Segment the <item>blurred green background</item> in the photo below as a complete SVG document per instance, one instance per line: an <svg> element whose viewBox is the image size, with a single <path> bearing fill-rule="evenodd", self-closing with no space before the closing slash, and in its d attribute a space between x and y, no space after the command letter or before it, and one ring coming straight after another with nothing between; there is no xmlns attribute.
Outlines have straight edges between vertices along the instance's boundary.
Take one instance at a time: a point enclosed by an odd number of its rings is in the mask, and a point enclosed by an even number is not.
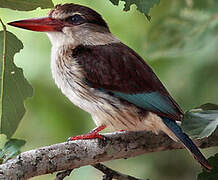
<svg viewBox="0 0 218 180"><path fill-rule="evenodd" d="M126 12L122 11L123 7L123 2L117 8L108 0L81 0L67 1L53 0L54 4L69 2L78 3L92 8L99 12L108 23L112 32L123 42L132 48L137 52L151 65L158 76L181 107L185 111L205 103L209 102L218 104L218 50L218 3L214 0L162 0L160 4L152 9L151 14L152 19L149 23L144 15L137 11L135 6L132 6L131 11ZM61 92L55 85L50 73L50 51L51 45L46 35L47 34L28 31L7 26L8 30L14 33L24 44L24 48L20 53L15 56L15 62L18 66L23 68L25 76L30 82L34 88L34 97L25 101L27 112L20 124L18 129L13 137L27 140L27 144L22 150L24 151L43 146L65 141L68 137L88 132L95 126L89 115L72 104ZM137 177L154 180L193 180L200 169L199 165L193 160L187 151L183 150L147 154L126 160L117 160L104 163L118 171ZM7 9L0 9L0 13L1 17L5 23L16 20L27 18L45 16L49 10L43 10L39 9L29 12L14 11ZM83 167L73 171L72 175L65 180L76 179L101 179L102 174L91 167ZM208 157L217 152L218 148L210 148L202 152ZM55 174L32 178L35 180L47 180L54 179Z"/></svg>

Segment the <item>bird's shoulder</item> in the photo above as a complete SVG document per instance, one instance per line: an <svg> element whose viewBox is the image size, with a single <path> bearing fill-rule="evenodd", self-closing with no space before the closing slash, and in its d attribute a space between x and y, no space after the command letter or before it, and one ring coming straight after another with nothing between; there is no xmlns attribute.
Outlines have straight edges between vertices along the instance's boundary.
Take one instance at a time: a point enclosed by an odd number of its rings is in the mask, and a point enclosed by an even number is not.
<svg viewBox="0 0 218 180"><path fill-rule="evenodd" d="M117 90L125 92L136 93L145 91L150 92L158 90L165 92L164 88L157 77L152 70L144 60L133 50L124 44L122 43L110 43L112 44L100 45L80 45L73 49L72 55L85 71L87 78L91 82L94 87L100 87L112 90Z"/></svg>

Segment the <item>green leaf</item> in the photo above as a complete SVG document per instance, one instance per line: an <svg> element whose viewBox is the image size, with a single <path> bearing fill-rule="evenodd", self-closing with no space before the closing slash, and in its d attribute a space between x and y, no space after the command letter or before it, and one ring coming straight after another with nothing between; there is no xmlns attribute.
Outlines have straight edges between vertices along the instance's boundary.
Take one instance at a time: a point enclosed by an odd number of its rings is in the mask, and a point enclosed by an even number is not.
<svg viewBox="0 0 218 180"><path fill-rule="evenodd" d="M184 58L190 59L190 56L197 59L201 59L205 56L210 59L213 58L213 54L211 51L217 47L218 41L217 33L218 27L218 22L216 18L214 18L214 14L210 13L211 12L184 8L184 9L180 8L180 9L174 12L163 14L159 20L151 26L148 32L146 41L150 45L146 47L146 52L150 59L167 58ZM211 54L209 57L206 55Z"/></svg>
<svg viewBox="0 0 218 180"><path fill-rule="evenodd" d="M206 103L208 104L201 105L201 106L197 108L200 109L201 109L205 111L208 110L218 110L218 105L210 103Z"/></svg>
<svg viewBox="0 0 218 180"><path fill-rule="evenodd" d="M115 5L119 5L119 0L110 0L112 3L113 4Z"/></svg>
<svg viewBox="0 0 218 180"><path fill-rule="evenodd" d="M4 134L0 134L0 149L4 149L3 148L8 140L6 135Z"/></svg>
<svg viewBox="0 0 218 180"><path fill-rule="evenodd" d="M15 10L26 11L30 11L35 9L39 7L41 7L43 9L50 8L54 7L54 5L52 1L53 0L0 0L0 8L9 8Z"/></svg>
<svg viewBox="0 0 218 180"><path fill-rule="evenodd" d="M183 116L182 124L181 126L185 133L194 138L202 138L210 136L215 130L218 124L218 105L212 104L204 104L198 108L191 110L185 113L184 118Z"/></svg>
<svg viewBox="0 0 218 180"><path fill-rule="evenodd" d="M16 155L20 154L21 150L20 152L21 147L25 145L26 141L25 140L15 139L10 139L5 145L3 149L0 152L0 159L1 163L5 163L8 159L10 159Z"/></svg>
<svg viewBox="0 0 218 180"><path fill-rule="evenodd" d="M17 67L14 63L13 60L14 55L22 49L23 45L21 41L14 35L8 31L4 30L5 31L0 31L0 117L0 134L5 134L9 138L11 137L17 128L19 123L23 116L25 112L24 101L27 97L31 97L33 94L33 89L24 77L22 69Z"/></svg>
<svg viewBox="0 0 218 180"><path fill-rule="evenodd" d="M150 10L154 5L159 3L161 1L159 0L120 0L120 1L124 1L125 2L124 7L124 11L128 11L130 10L130 6L133 4L135 4L137 6L137 10L138 10L146 16L149 21L152 18L149 15ZM119 3L119 0L110 0L114 5L118 5Z"/></svg>
<svg viewBox="0 0 218 180"><path fill-rule="evenodd" d="M208 1L202 0L195 0L191 3L193 3L192 6L192 7L197 9L210 11L216 13L218 9L218 4L217 0L206 0Z"/></svg>
<svg viewBox="0 0 218 180"><path fill-rule="evenodd" d="M212 167L212 170L209 172L203 169L203 172L202 172L198 175L197 180L217 180L218 178L218 153L216 154L214 155L216 156L213 156L208 159L209 163Z"/></svg>

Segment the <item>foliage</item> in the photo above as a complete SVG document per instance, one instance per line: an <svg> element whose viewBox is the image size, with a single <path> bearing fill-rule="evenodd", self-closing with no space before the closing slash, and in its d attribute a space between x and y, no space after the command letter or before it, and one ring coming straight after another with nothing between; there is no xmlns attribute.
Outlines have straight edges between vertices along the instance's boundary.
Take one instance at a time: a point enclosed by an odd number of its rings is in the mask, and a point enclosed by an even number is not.
<svg viewBox="0 0 218 180"><path fill-rule="evenodd" d="M208 160L210 164L213 168L211 172L208 172L205 170L198 175L197 180L217 180L218 178L218 162L217 164L218 160L218 153L216 154L208 159Z"/></svg>
<svg viewBox="0 0 218 180"><path fill-rule="evenodd" d="M192 56L192 58L198 58L206 53L212 48L217 46L218 38L216 35L218 28L218 22L216 17L214 17L213 13L205 11L195 10L189 8L185 8L178 12L173 12L166 16L164 16L155 22L155 23L148 33L147 40L151 43L146 50L150 58L154 59L166 57L164 58L177 58L188 57ZM161 30L161 33L157 37L156 35ZM169 40L168 37L170 36L172 37Z"/></svg>
<svg viewBox="0 0 218 180"><path fill-rule="evenodd" d="M26 142L25 140L15 139L10 139L10 140L6 142L4 146L0 151L0 163L4 163L8 160L17 155L21 153L20 149Z"/></svg>
<svg viewBox="0 0 218 180"><path fill-rule="evenodd" d="M210 136L215 130L218 125L218 105L210 104L206 104L194 109L193 109L185 113L185 114L182 121L182 129L190 136L194 138L202 138Z"/></svg>
<svg viewBox="0 0 218 180"><path fill-rule="evenodd" d="M0 133L5 135L9 138L11 137L17 128L19 123L23 116L25 112L25 110L23 102L27 97L31 97L33 93L33 89L24 77L22 69L15 66L13 59L14 55L20 51L23 47L22 43L16 36L9 32L8 33L5 28L4 31L0 31L0 55L1 59L0 66L0 71L1 77L0 88L1 118Z"/></svg>
<svg viewBox="0 0 218 180"><path fill-rule="evenodd" d="M134 4L137 6L137 11L138 9L141 13L145 14L145 15L148 19L149 20L152 18L149 16L149 12L152 7L160 2L160 0L109 0L115 5L118 5L119 3L119 1L123 1L125 2L124 9L122 10L127 11L131 10L130 9L130 7L133 3Z"/></svg>
<svg viewBox="0 0 218 180"><path fill-rule="evenodd" d="M52 8L54 6L52 0L18 0L20 1L14 0L0 0L0 8L9 8L15 10L26 11L30 11L35 9L39 7L41 7L43 9L48 8Z"/></svg>

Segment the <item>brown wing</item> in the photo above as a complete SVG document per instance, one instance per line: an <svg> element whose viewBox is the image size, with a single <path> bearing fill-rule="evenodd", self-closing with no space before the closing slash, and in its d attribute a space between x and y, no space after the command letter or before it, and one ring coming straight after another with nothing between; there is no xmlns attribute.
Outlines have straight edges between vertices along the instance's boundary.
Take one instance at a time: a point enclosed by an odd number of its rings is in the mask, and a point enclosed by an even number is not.
<svg viewBox="0 0 218 180"><path fill-rule="evenodd" d="M79 46L74 49L72 55L85 71L85 75L88 82L92 87L102 89L113 93L120 98L128 101L142 108L150 110L155 112L175 119L180 120L182 112L178 105L172 98L163 85L157 77L152 70L140 56L135 52L131 49L125 45L121 43L115 43L111 44L94 46ZM160 108L165 105L166 107Z"/></svg>

